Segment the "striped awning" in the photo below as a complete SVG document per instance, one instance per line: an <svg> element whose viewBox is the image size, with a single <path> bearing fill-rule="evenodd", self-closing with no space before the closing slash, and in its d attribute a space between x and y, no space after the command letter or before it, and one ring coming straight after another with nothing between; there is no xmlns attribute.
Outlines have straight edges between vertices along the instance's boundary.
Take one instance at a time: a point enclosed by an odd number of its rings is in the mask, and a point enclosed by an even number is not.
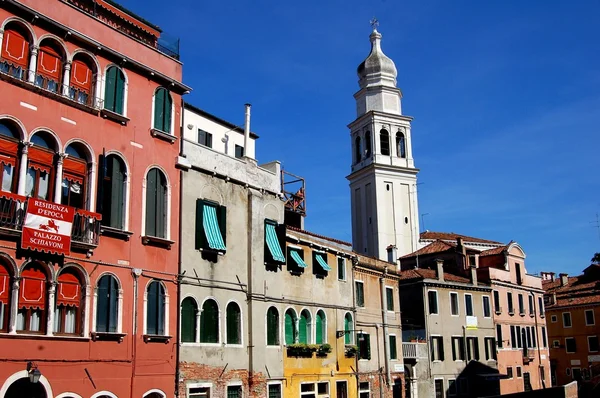
<svg viewBox="0 0 600 398"><path fill-rule="evenodd" d="M282 251L281 245L280 245L274 225L270 223L265 223L265 239L270 252L274 260L280 262L285 262L285 257Z"/></svg>
<svg viewBox="0 0 600 398"><path fill-rule="evenodd" d="M221 251L225 251L226 247L221 233L217 217L216 207L205 203L203 207L203 227L210 249Z"/></svg>
<svg viewBox="0 0 600 398"><path fill-rule="evenodd" d="M325 259L323 258L324 254L320 253L315 253L315 257L317 261L322 268L327 271L331 271L332 269L327 263Z"/></svg>
<svg viewBox="0 0 600 398"><path fill-rule="evenodd" d="M299 267L303 268L307 268L307 265L303 260L297 250L290 250L290 254L292 258L296 263Z"/></svg>

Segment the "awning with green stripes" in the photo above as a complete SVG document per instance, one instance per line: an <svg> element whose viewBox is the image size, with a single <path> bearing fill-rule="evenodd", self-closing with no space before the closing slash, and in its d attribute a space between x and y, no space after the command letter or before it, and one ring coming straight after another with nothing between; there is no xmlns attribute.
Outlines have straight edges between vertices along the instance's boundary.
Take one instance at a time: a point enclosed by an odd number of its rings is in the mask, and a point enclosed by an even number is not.
<svg viewBox="0 0 600 398"><path fill-rule="evenodd" d="M266 232L265 230L265 237L267 245L272 256L275 261L281 262L285 263L285 257L283 254L281 246L279 242L275 228L275 224L267 223L265 225Z"/></svg>
<svg viewBox="0 0 600 398"><path fill-rule="evenodd" d="M299 267L303 268L307 268L307 265L300 256L300 254L295 250L290 250L290 254L292 258L296 263Z"/></svg>
<svg viewBox="0 0 600 398"><path fill-rule="evenodd" d="M204 230L210 249L222 251L227 250L220 230L216 211L216 207L205 203L203 207L203 226Z"/></svg>
<svg viewBox="0 0 600 398"><path fill-rule="evenodd" d="M327 271L331 271L332 269L327 263L325 259L323 258L324 256L324 254L320 253L315 253L315 257L317 261L322 268Z"/></svg>

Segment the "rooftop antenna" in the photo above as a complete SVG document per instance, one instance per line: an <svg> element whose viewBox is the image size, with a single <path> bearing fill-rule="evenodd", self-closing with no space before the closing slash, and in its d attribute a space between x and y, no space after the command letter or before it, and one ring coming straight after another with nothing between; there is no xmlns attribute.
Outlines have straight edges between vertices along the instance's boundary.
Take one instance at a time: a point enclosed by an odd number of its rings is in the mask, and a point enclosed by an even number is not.
<svg viewBox="0 0 600 398"><path fill-rule="evenodd" d="M593 226L595 229L596 227L598 231L599 241L600 239L600 219L598 213L596 213L596 220L594 221L590 221L591 224L595 224Z"/></svg>
<svg viewBox="0 0 600 398"><path fill-rule="evenodd" d="M426 231L424 220L424 217L427 215L429 215L429 213L422 213L421 216L421 226L424 232L425 231Z"/></svg>

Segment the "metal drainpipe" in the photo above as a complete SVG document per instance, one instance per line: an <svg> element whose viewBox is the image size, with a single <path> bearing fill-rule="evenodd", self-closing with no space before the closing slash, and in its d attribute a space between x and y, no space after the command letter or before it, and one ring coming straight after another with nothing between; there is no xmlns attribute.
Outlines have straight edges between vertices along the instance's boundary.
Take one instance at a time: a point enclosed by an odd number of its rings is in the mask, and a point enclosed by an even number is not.
<svg viewBox="0 0 600 398"><path fill-rule="evenodd" d="M538 329L537 314L535 299L533 292L529 292L533 300L533 305L535 324L535 330L537 346L538 356L538 372L541 380L542 388L544 389L546 388L545 384L545 380L542 376L541 368L542 368L540 347L541 343L539 339Z"/></svg>
<svg viewBox="0 0 600 398"><path fill-rule="evenodd" d="M253 242L252 235L253 215L252 217L253 209L252 202L254 195L249 187L247 196L248 200L248 224L247 226L250 230L247 239L247 276L248 280L247 291L247 298L248 334L248 378L249 376L248 384L249 392L252 392L253 383L254 355L253 332L253 301L252 296L253 292L252 263L252 244Z"/></svg>
<svg viewBox="0 0 600 398"><path fill-rule="evenodd" d="M182 269L182 256L183 252L182 245L182 238L183 234L181 221L183 218L182 202L183 198L183 170L179 170L179 206L178 239L179 244L178 251L178 273L176 286L177 292L176 315L176 362L174 387L175 389L175 397L179 397L179 383L180 367L179 363L180 359L180 342L181 330L180 326L181 318L181 284L182 280L181 275ZM180 148L179 155L183 156L183 140L185 121L185 102L182 97L181 104L181 117L180 140L179 139Z"/></svg>
<svg viewBox="0 0 600 398"><path fill-rule="evenodd" d="M384 362L385 366L386 374L386 386L389 386L391 382L391 376L389 362L390 355L390 351L388 341L387 313L387 302L386 298L385 277L388 272L387 265L384 269L384 276L380 277L380 285L382 305L382 322L383 340L385 360Z"/></svg>
<svg viewBox="0 0 600 398"><path fill-rule="evenodd" d="M138 294L138 279L141 274L141 269L134 268L132 270L133 282L134 286L133 305L134 314L133 315L133 323L132 327L133 331L132 346L132 367L130 389L130 395L133 396L134 384L136 368L136 364L137 360L136 358L137 338L137 332Z"/></svg>

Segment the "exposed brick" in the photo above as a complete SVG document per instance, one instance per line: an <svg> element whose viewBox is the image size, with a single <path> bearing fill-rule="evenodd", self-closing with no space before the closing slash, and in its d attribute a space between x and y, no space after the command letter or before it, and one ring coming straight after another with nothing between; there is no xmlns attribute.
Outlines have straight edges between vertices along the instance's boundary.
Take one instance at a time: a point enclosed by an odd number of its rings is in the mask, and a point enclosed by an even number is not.
<svg viewBox="0 0 600 398"><path fill-rule="evenodd" d="M263 398L266 396L267 384L267 378L262 372L256 372L250 375L247 369L234 369L222 367L216 367L198 363L190 362L180 362L179 398L185 398L187 392L186 387L186 383L191 382L201 382L212 383L211 397L218 398L226 398L226 387L232 381L241 381L243 388L244 397L255 398Z"/></svg>

